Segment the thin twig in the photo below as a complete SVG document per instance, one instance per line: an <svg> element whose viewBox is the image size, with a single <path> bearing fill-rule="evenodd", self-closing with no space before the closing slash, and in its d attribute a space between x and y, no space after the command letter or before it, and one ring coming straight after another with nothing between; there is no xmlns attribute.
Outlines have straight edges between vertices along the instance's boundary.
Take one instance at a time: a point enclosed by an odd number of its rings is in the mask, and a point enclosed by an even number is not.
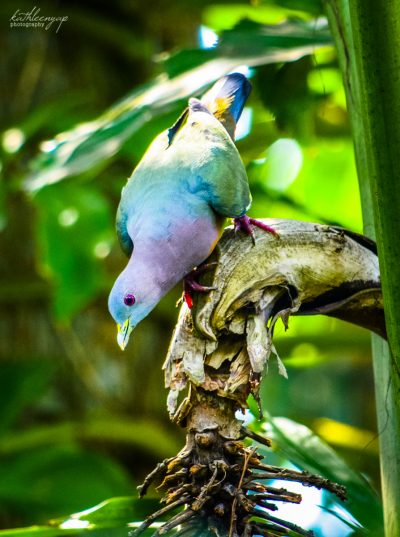
<svg viewBox="0 0 400 537"><path fill-rule="evenodd" d="M346 500L346 489L342 486L320 476L313 475L306 472L297 472L285 469L284 470L275 468L280 471L275 471L274 467L270 467L274 470L268 473L253 474L249 480L245 484L249 484L253 481L263 480L268 479L293 481L311 485L319 489L322 488L334 493L342 500Z"/></svg>
<svg viewBox="0 0 400 537"><path fill-rule="evenodd" d="M177 471L177 472L166 475L161 483L156 489L157 490L167 486L170 483L180 479L186 477L189 471L185 468L183 468Z"/></svg>
<svg viewBox="0 0 400 537"><path fill-rule="evenodd" d="M278 506L277 505L273 503L269 503L268 501L264 500L260 500L258 503L259 506L263 508L268 509L272 511L276 511L278 510Z"/></svg>
<svg viewBox="0 0 400 537"><path fill-rule="evenodd" d="M184 496L176 501L148 516L142 524L135 530L130 533L130 537L137 537L151 525L156 519L160 517L179 506L187 502L189 498L188 496Z"/></svg>
<svg viewBox="0 0 400 537"><path fill-rule="evenodd" d="M262 444L270 448L272 444L270 439L262 436L248 429L243 427L242 430L243 434L248 437L253 439Z"/></svg>
<svg viewBox="0 0 400 537"><path fill-rule="evenodd" d="M154 532L152 537L156 537L160 535L163 535L175 527L187 521L195 515L194 510L189 509L183 512L176 515L170 520L166 523L160 528Z"/></svg>
<svg viewBox="0 0 400 537"><path fill-rule="evenodd" d="M266 493L282 495L295 496L299 497L301 500L301 495L288 490L282 487L279 488L268 485L263 485L266 491Z"/></svg>
<svg viewBox="0 0 400 537"><path fill-rule="evenodd" d="M177 458L176 457L172 457L161 462L157 464L156 468L149 474L146 477L142 485L139 485L137 488L140 497L142 497L146 494L148 487L152 484L153 480L160 476L164 477L167 471L167 467L170 462Z"/></svg>
<svg viewBox="0 0 400 537"><path fill-rule="evenodd" d="M167 505L175 501L179 497L186 491L191 491L192 487L191 483L187 483L178 488L174 489L169 489L168 494L165 498L160 501L164 501Z"/></svg>
<svg viewBox="0 0 400 537"><path fill-rule="evenodd" d="M218 468L216 467L209 481L203 487L199 495L193 504L192 508L196 511L200 510L200 509L204 504L206 500L208 493L212 487L217 477L218 473Z"/></svg>
<svg viewBox="0 0 400 537"><path fill-rule="evenodd" d="M301 503L302 498L300 494L291 493L281 494L260 494L256 493L251 495L252 500L267 500L280 501L298 504Z"/></svg>
<svg viewBox="0 0 400 537"><path fill-rule="evenodd" d="M253 456L256 450L255 448L248 451L245 455L241 476L237 487L237 491L241 489L250 458ZM232 503L232 507L230 525L229 533L228 537L233 537L234 533L234 528L236 520L236 507L238 499L236 494Z"/></svg>

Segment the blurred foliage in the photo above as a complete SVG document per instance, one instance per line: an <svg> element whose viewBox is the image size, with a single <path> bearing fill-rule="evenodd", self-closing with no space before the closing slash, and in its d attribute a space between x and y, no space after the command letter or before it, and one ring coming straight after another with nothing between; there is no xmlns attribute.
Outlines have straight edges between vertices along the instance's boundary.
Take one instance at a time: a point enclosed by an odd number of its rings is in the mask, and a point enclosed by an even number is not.
<svg viewBox="0 0 400 537"><path fill-rule="evenodd" d="M335 482L341 483L346 487L349 501L345 504L345 508L363 528L373 531L382 529L383 521L382 507L378 497L368 481L360 474L351 469L337 454L333 449L326 444L308 428L286 418L272 418L263 427L280 451L284 453L285 457L301 469L323 476ZM334 498L330 498L330 505L339 504Z"/></svg>
<svg viewBox="0 0 400 537"><path fill-rule="evenodd" d="M248 72L254 87L240 127L238 147L247 168L254 200L251 214L335 223L361 231L360 203L343 88L331 42L318 0L266 0L252 3L238 2L136 0L52 2L41 2L42 14L69 16L59 32L11 27L0 35L3 58L1 95L0 266L0 399L2 406L0 421L0 526L5 527L34 524L84 509L113 496L129 495L159 459L174 454L184 440L166 417L161 365L176 316L174 304L181 291L176 288L136 330L130 347L122 356L115 342L115 328L107 310L107 294L126 261L116 242L113 221L122 186L154 136L173 122L190 94L198 94L218 77L238 67ZM301 422L320 433L351 466L355 475L365 474L379 487L375 416L368 333L337 321L318 317L292 319L288 333L277 330L276 347L288 366L289 382L279 377L273 366L265 379L262 396L267 411ZM124 499L101 507L115 529L143 514L136 502ZM7 535L60 534L61 530L53 525ZM0 9L6 27L17 5L5 0ZM329 466L336 454L326 448L317 455L322 465ZM293 445L288 457L301 467L306 467ZM20 1L17 8L28 12L33 6L26 0ZM219 42L214 49L205 40L207 35ZM368 487L363 480L359 486L372 501ZM61 533L83 532L68 526ZM286 440L276 432L277 446ZM123 509L117 517L113 506Z"/></svg>
<svg viewBox="0 0 400 537"><path fill-rule="evenodd" d="M30 527L21 529L5 530L1 532L2 537L26 537L30 536L39 537L49 537L65 535L87 535L88 531L93 535L97 537L108 536L126 535L129 527L135 527L131 523L132 520L141 520L157 508L157 501L146 499L139 501L131 496L117 497L105 501L91 508L81 512L74 513L70 517L50 520L47 525ZM154 530L150 530L144 533L145 537L152 534Z"/></svg>

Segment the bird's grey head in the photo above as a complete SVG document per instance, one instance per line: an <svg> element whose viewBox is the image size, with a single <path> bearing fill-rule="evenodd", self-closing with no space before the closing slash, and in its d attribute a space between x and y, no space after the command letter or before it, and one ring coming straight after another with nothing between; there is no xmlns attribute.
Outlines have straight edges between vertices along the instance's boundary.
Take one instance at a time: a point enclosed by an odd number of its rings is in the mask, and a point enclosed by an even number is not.
<svg viewBox="0 0 400 537"><path fill-rule="evenodd" d="M110 293L108 302L109 310L117 324L118 333L117 338L118 343L122 350L124 350L129 340L130 334L140 321L144 319L156 305L164 293L158 287L153 281L149 282L148 274L135 270L129 261L127 266L117 279Z"/></svg>

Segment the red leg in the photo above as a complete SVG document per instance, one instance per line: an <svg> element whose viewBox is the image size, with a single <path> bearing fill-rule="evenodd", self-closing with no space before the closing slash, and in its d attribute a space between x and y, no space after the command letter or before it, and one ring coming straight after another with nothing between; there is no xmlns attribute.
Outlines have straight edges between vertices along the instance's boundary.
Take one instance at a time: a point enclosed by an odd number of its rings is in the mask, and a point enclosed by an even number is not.
<svg viewBox="0 0 400 537"><path fill-rule="evenodd" d="M184 284L183 299L191 310L193 303L193 298L192 296L193 292L208 292L216 289L216 287L206 286L201 284L196 281L197 276L205 272L216 265L218 263L214 262L201 265L192 270L184 279Z"/></svg>
<svg viewBox="0 0 400 537"><path fill-rule="evenodd" d="M234 227L235 231L239 230L244 231L247 235L251 236L254 244L255 242L254 234L252 226L255 226L260 228L267 232L272 234L279 239L279 235L275 229L269 226L258 220L251 218L246 215L244 215L241 217L234 218Z"/></svg>

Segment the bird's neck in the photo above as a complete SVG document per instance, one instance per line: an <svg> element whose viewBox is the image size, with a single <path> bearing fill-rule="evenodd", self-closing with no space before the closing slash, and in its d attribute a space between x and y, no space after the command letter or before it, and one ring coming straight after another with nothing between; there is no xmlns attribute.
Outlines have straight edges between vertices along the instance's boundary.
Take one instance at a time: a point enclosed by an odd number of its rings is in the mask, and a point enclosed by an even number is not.
<svg viewBox="0 0 400 537"><path fill-rule="evenodd" d="M166 293L183 278L188 271L185 267L185 263L182 263L182 259L178 260L173 248L165 248L165 243L161 244L154 240L136 240L133 253L131 260L132 268L136 274L140 275L143 284L152 289L157 298L161 298Z"/></svg>

